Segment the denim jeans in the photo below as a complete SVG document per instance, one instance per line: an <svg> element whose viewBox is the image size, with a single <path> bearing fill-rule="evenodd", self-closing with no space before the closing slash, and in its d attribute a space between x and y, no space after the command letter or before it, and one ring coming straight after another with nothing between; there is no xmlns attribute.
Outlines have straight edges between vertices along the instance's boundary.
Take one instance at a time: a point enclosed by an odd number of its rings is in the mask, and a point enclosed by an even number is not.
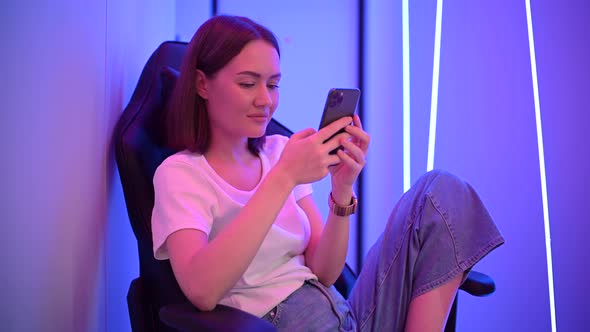
<svg viewBox="0 0 590 332"><path fill-rule="evenodd" d="M308 280L302 286L269 312L263 318L269 321L280 331L356 331L356 324L353 318L349 304L338 292L334 287L326 287L316 280Z"/></svg>
<svg viewBox="0 0 590 332"><path fill-rule="evenodd" d="M349 299L345 300L333 287L326 287L316 281L309 281L263 317L275 325L279 331L403 331L409 306L412 299L433 289L470 270L480 259L504 242L502 237L477 194L469 184L446 172L433 171L424 175L402 197L394 208L383 233L369 251Z"/></svg>

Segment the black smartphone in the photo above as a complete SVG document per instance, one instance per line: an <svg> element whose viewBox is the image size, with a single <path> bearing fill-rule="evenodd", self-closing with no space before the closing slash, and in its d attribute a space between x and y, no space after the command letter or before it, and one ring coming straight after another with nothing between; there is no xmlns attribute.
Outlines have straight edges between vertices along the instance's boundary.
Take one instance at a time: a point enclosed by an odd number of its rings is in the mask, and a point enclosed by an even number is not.
<svg viewBox="0 0 590 332"><path fill-rule="evenodd" d="M320 123L319 128L320 129L341 118L347 116L353 116L357 107L360 95L360 90L355 88L333 88L329 90ZM327 141L338 134L344 131L344 128L330 137ZM329 153L331 154L335 154L337 150L335 149Z"/></svg>
<svg viewBox="0 0 590 332"><path fill-rule="evenodd" d="M333 88L329 90L320 123L319 130L342 117L354 115L360 96L360 90L355 88Z"/></svg>

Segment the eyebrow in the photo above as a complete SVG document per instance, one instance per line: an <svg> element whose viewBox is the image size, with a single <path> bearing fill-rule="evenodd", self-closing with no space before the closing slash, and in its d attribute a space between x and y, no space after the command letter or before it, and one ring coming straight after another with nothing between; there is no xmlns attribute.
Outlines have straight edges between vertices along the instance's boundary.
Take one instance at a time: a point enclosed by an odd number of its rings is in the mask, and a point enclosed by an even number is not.
<svg viewBox="0 0 590 332"><path fill-rule="evenodd" d="M257 78L261 78L262 76L262 75L256 72L250 71L243 71L236 74L239 75L246 75L251 76ZM277 73L275 74L270 76L270 79L277 79L281 77L281 73Z"/></svg>

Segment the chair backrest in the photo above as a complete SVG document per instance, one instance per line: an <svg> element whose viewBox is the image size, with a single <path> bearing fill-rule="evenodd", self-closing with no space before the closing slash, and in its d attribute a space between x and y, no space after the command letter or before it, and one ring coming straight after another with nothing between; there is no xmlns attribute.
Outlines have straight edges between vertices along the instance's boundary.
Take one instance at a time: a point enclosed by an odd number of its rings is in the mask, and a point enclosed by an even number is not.
<svg viewBox="0 0 590 332"><path fill-rule="evenodd" d="M138 243L140 270L144 291L150 294L143 294L145 301L151 301L155 310L163 305L171 303L179 303L187 300L181 291L174 277L169 261L159 261L154 259L152 249L151 216L154 200L153 176L157 167L169 156L176 152L165 145L164 106L174 84L187 44L182 42L163 42L151 56L143 70L131 99L120 118L115 129L113 139L117 163L130 222ZM267 134L277 133L290 136L292 132L273 119L267 129Z"/></svg>

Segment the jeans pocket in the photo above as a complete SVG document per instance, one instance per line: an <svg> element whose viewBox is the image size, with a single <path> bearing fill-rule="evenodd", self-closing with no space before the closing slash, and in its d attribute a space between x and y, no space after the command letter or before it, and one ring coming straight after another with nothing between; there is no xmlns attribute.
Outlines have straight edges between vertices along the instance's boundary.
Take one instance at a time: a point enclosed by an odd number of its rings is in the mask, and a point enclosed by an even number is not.
<svg viewBox="0 0 590 332"><path fill-rule="evenodd" d="M261 318L269 322L274 326L277 327L280 319L281 308L281 304L279 304L273 308L266 314Z"/></svg>
<svg viewBox="0 0 590 332"><path fill-rule="evenodd" d="M339 322L339 331L344 332L354 331L356 329L356 325L351 313L351 308L349 304L337 290L333 287L327 287L322 284L316 280L309 280L308 282L322 292L329 302L333 311L338 318Z"/></svg>

